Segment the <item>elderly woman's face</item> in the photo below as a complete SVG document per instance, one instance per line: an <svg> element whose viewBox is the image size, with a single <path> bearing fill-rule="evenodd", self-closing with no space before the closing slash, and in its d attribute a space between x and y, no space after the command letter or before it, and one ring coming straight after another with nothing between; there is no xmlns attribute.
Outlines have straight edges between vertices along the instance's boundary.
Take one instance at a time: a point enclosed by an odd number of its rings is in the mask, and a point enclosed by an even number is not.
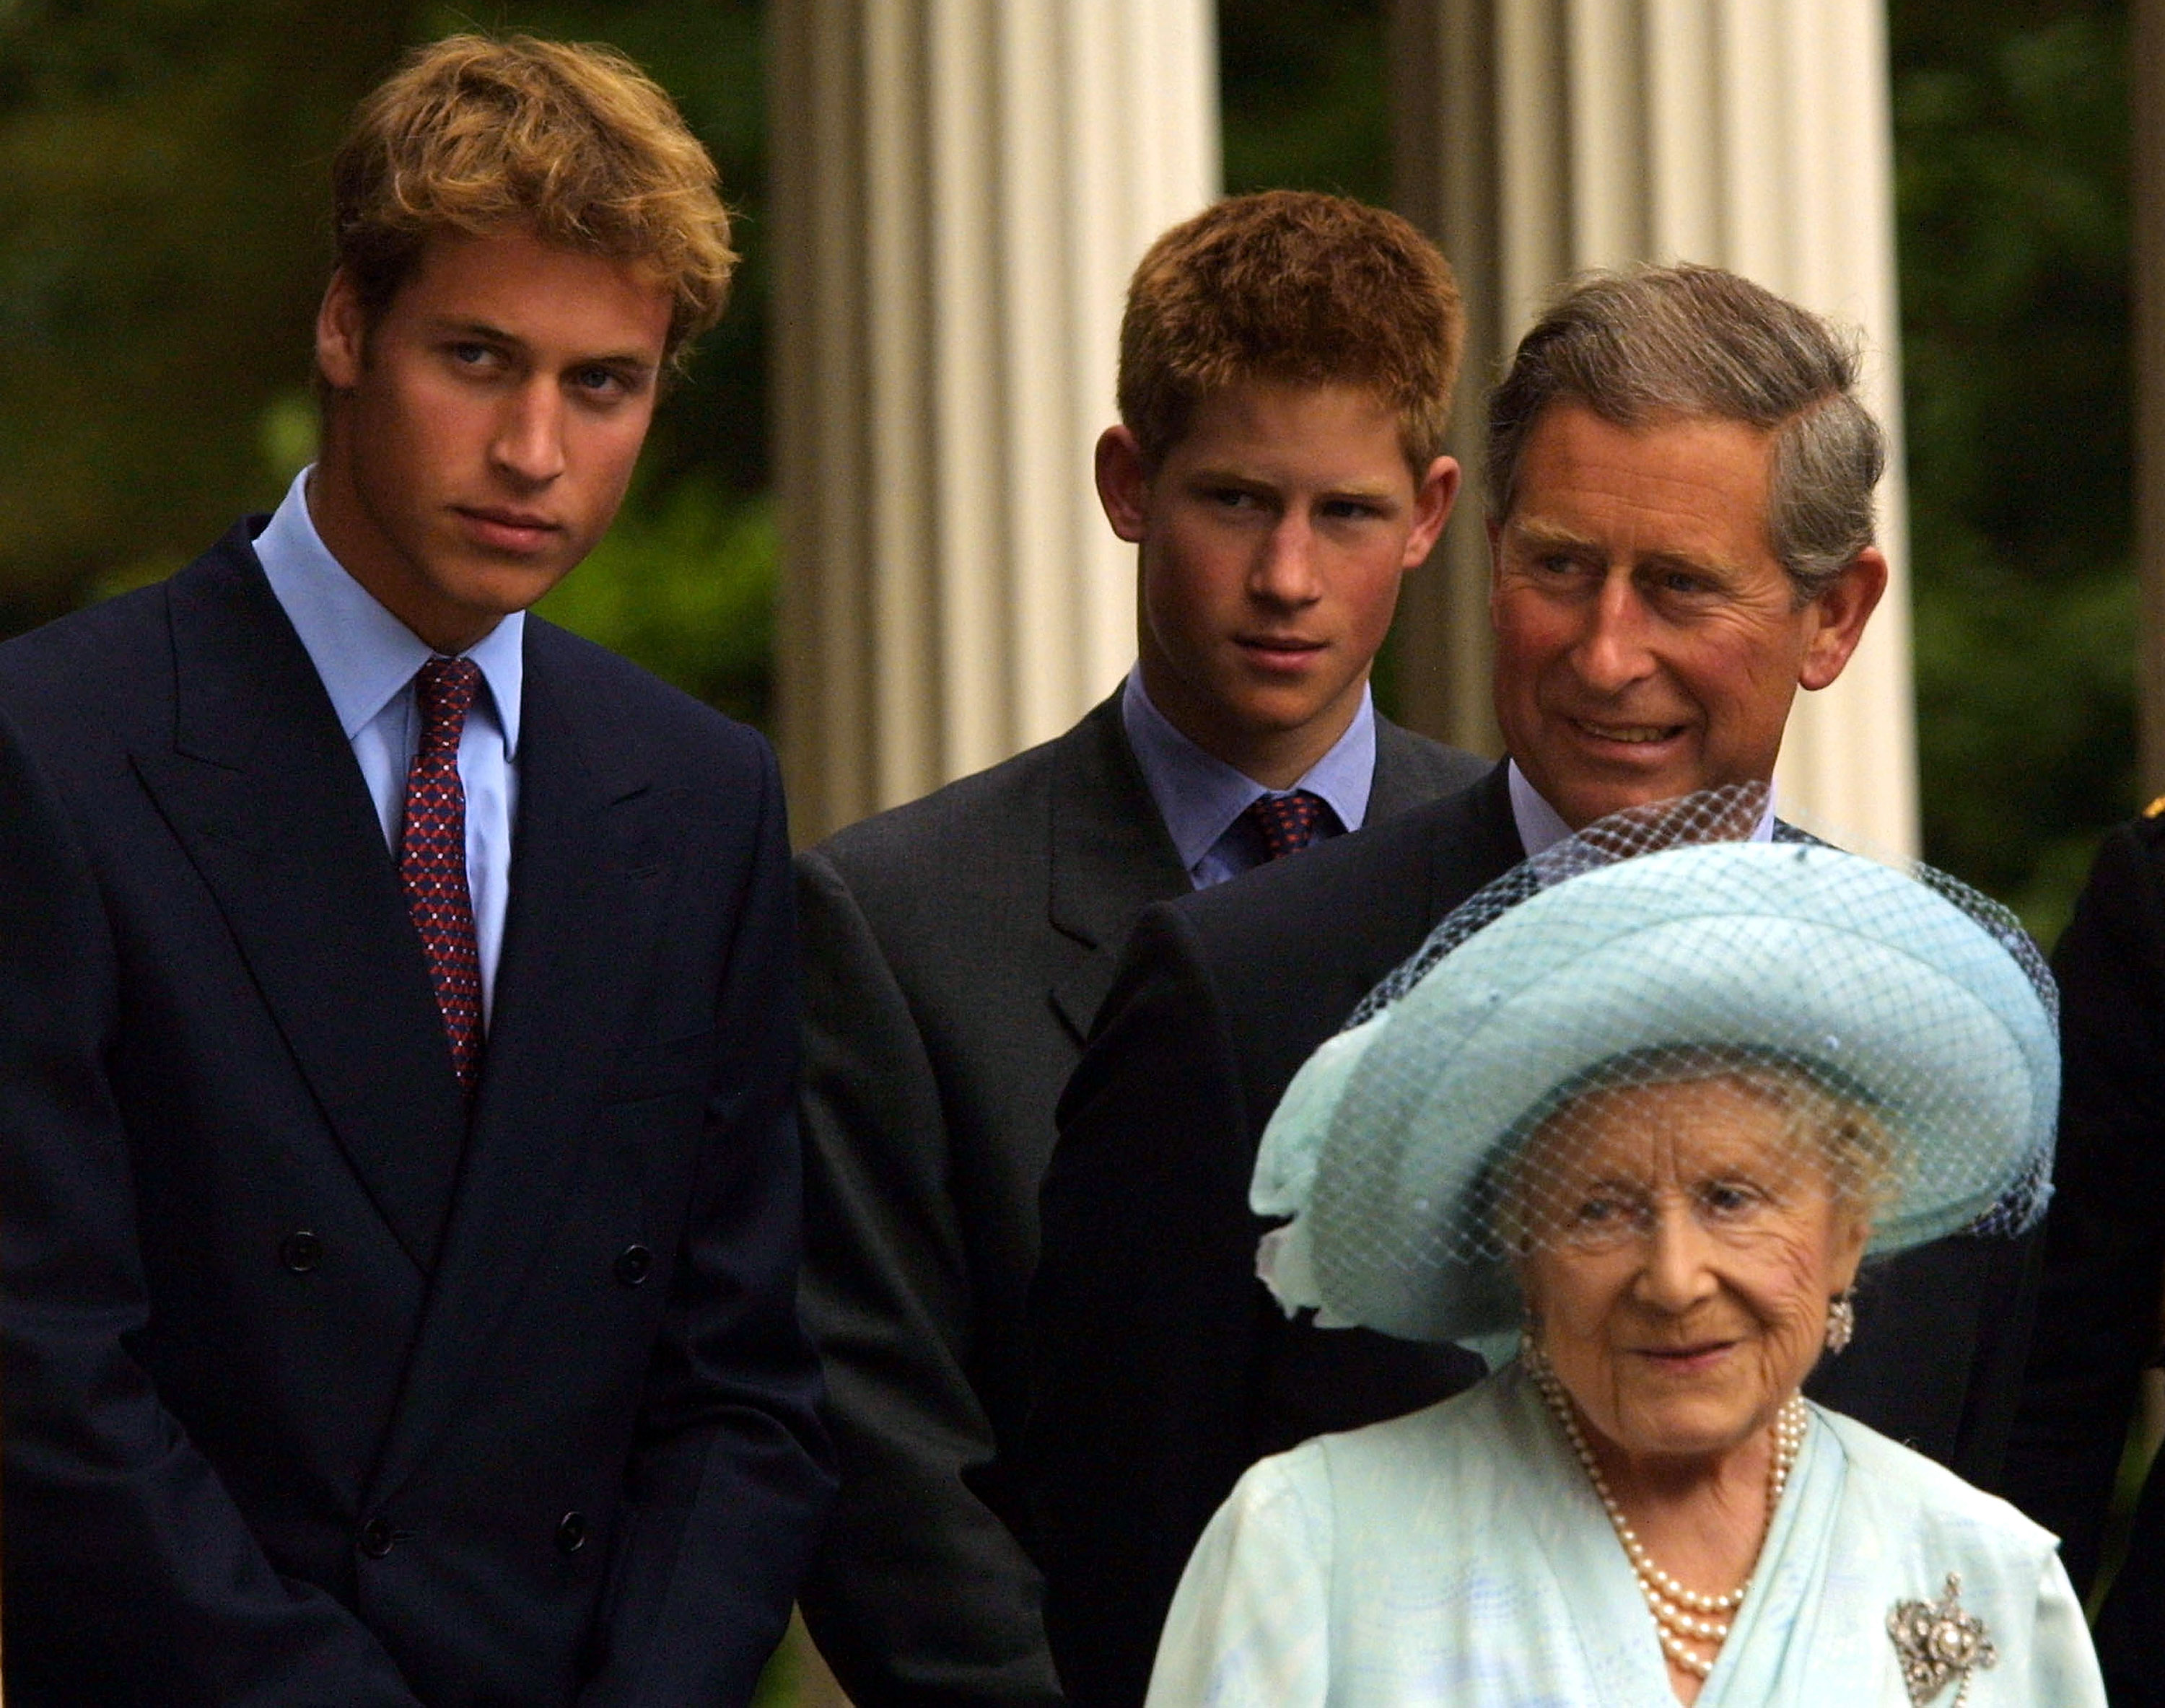
<svg viewBox="0 0 2165 1708"><path fill-rule="evenodd" d="M1664 1457L1720 1454L1751 1439L1805 1379L1823 1347L1829 1303L1853 1281L1867 1232L1862 1216L1836 1199L1820 1150L1773 1101L1732 1079L1709 1078L1589 1092L1551 1119L1529 1149L1542 1178L1541 1209L1520 1273L1543 1347L1560 1381L1593 1428L1628 1454Z"/></svg>

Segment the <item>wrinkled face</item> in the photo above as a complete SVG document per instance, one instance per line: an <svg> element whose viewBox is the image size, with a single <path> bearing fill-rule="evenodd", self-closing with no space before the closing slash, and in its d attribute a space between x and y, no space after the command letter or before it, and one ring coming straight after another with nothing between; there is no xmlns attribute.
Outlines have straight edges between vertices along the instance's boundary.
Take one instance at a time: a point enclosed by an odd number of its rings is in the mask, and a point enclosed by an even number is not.
<svg viewBox="0 0 2165 1708"><path fill-rule="evenodd" d="M507 614L529 606L593 549L616 514L651 416L672 308L666 292L627 263L553 247L523 233L487 237L438 236L371 327L345 275L334 278L318 321L318 364L337 395L309 497L313 517L333 554L382 603L439 651L463 651Z"/></svg>
<svg viewBox="0 0 2165 1708"><path fill-rule="evenodd" d="M1392 618L1403 574L1425 557L1446 517L1458 477L1456 464L1439 457L1418 482L1408 465L1394 411L1370 390L1346 385L1300 386L1246 380L1202 399L1182 438L1147 476L1125 429L1111 429L1099 445L1099 488L1115 533L1140 549L1139 647L1145 685L1154 704L1198 744L1268 783L1267 755L1287 747L1319 757L1351 721Z"/></svg>
<svg viewBox="0 0 2165 1708"><path fill-rule="evenodd" d="M1772 435L1739 422L1684 419L1634 430L1613 425L1574 402L1546 409L1525 442L1512 513L1490 526L1496 709L1508 749L1537 790L1574 830L1620 809L1727 783L1771 779L1796 689L1825 686L1841 672L1884 584L1885 564L1876 551L1865 552L1821 595L1799 607L1768 536Z"/></svg>
<svg viewBox="0 0 2165 1708"><path fill-rule="evenodd" d="M1720 1078L1593 1091L1566 1105L1529 1144L1530 1174L1546 1183L1520 1276L1541 1345L1562 1385L1597 1434L1631 1459L1715 1458L1748 1443L1804 1381L1822 1350L1829 1304L1853 1282L1867 1232L1862 1214L1834 1194L1820 1143L1765 1094Z"/></svg>

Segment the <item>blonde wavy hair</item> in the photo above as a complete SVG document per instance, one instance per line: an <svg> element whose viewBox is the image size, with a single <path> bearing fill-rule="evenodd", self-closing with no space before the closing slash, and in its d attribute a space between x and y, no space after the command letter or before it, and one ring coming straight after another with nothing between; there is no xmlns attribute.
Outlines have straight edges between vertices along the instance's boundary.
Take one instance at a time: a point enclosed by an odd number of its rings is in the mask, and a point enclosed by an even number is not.
<svg viewBox="0 0 2165 1708"><path fill-rule="evenodd" d="M460 34L411 50L397 71L361 102L332 163L335 254L371 324L415 270L429 239L441 232L477 237L528 231L545 242L636 265L670 293L672 308L666 347L680 369L691 342L720 317L736 261L715 166L664 90L622 53L606 46Z"/></svg>

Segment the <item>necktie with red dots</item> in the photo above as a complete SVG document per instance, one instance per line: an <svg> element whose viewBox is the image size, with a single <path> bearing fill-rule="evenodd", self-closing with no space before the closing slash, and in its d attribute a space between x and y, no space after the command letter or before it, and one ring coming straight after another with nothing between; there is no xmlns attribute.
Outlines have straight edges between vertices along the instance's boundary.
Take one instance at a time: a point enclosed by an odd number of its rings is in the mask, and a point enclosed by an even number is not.
<svg viewBox="0 0 2165 1708"><path fill-rule="evenodd" d="M456 762L464 722L481 684L480 669L469 659L438 656L424 663L414 681L423 731L408 775L398 870L415 928L420 936L449 1042L452 1065L463 1090L471 1090L482 1041L480 964L467 870L465 795Z"/></svg>
<svg viewBox="0 0 2165 1708"><path fill-rule="evenodd" d="M1325 801L1306 789L1297 789L1285 794L1259 796L1241 814L1261 841L1265 862L1274 861L1300 850L1337 829L1336 815Z"/></svg>

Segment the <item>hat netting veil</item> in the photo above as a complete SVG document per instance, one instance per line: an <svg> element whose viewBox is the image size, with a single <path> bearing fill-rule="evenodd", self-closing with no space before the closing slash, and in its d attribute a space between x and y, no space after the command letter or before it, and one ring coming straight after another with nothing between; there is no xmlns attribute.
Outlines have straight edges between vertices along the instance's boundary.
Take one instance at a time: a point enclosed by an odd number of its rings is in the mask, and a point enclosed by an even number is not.
<svg viewBox="0 0 2165 1708"><path fill-rule="evenodd" d="M1605 819L1527 861L1455 909L1299 1071L1266 1131L1251 1190L1256 1212L1293 1220L1266 1237L1258 1267L1285 1307L1318 1306L1320 1319L1427 1341L1493 1336L1518 1321L1515 1262L1544 1245L1598 1250L1644 1238L1665 1214L1688 1215L1717 1240L1759 1238L1773 1218L1824 1210L1865 1218L1877 1252L1963 1231L2005 1236L2035 1226L2048 1195L2057 1086L2057 993L2041 956L2011 913L1943 872L1883 865L1788 832L1773 844L1741 841L1767 806L1763 784L1726 787Z"/></svg>

